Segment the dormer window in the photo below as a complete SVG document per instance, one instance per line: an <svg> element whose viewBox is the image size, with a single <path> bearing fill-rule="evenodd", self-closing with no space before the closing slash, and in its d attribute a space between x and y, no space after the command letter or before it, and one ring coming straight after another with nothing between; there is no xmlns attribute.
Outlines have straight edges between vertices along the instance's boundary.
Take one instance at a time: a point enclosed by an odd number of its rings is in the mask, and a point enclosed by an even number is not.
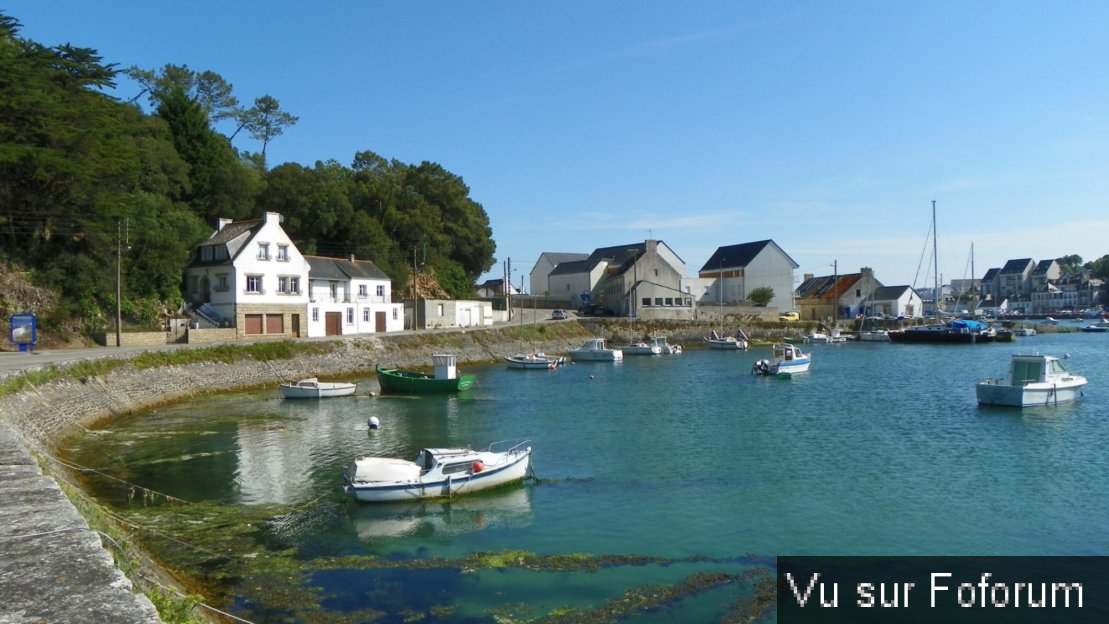
<svg viewBox="0 0 1109 624"><path fill-rule="evenodd" d="M258 251L257 260L270 260L270 252L268 243L258 243Z"/></svg>

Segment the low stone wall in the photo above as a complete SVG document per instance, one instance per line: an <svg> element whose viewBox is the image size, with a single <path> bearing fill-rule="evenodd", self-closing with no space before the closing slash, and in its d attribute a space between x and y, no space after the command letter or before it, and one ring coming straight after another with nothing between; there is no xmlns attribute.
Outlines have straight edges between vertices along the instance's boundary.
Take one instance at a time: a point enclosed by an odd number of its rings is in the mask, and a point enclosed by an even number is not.
<svg viewBox="0 0 1109 624"><path fill-rule="evenodd" d="M235 328L212 328L208 329L192 328L187 329L187 340L188 344L208 343L231 341L235 340L237 336Z"/></svg>

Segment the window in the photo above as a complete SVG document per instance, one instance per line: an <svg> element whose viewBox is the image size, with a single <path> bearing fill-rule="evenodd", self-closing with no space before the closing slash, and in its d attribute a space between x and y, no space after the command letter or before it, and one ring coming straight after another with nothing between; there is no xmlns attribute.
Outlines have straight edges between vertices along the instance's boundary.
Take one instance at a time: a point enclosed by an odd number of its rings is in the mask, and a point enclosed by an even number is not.
<svg viewBox="0 0 1109 624"><path fill-rule="evenodd" d="M289 278L289 294L300 294L299 281L299 277L294 276Z"/></svg>
<svg viewBox="0 0 1109 624"><path fill-rule="evenodd" d="M666 298L665 299L665 305L668 306L673 306L673 298L669 297L668 297Z"/></svg>
<svg viewBox="0 0 1109 624"><path fill-rule="evenodd" d="M284 276L278 276L278 292L283 293L288 292L288 278Z"/></svg>
<svg viewBox="0 0 1109 624"><path fill-rule="evenodd" d="M257 259L262 260L270 260L269 243L258 243L258 254Z"/></svg>
<svg viewBox="0 0 1109 624"><path fill-rule="evenodd" d="M364 284L360 284L358 287L358 295L361 299L368 296L368 287Z"/></svg>
<svg viewBox="0 0 1109 624"><path fill-rule="evenodd" d="M663 304L663 299L660 297L656 297L654 300L654 305L657 306L662 306Z"/></svg>
<svg viewBox="0 0 1109 624"><path fill-rule="evenodd" d="M201 261L208 261L212 260L212 253L213 247L209 246L205 246L201 248Z"/></svg>
<svg viewBox="0 0 1109 624"><path fill-rule="evenodd" d="M437 304L437 315L441 317L444 315L444 308L443 304Z"/></svg>
<svg viewBox="0 0 1109 624"><path fill-rule="evenodd" d="M649 297L643 297L641 301L641 306L647 307L651 306L651 298Z"/></svg>
<svg viewBox="0 0 1109 624"><path fill-rule="evenodd" d="M226 260L228 257L228 253L226 247L221 245L222 246L215 246L213 250L213 255L214 259L219 260Z"/></svg>
<svg viewBox="0 0 1109 624"><path fill-rule="evenodd" d="M398 318L398 310L395 306L392 311L392 316L393 320L397 320Z"/></svg>
<svg viewBox="0 0 1109 624"><path fill-rule="evenodd" d="M277 249L277 261L285 262L289 261L288 249L288 245L278 244Z"/></svg>
<svg viewBox="0 0 1109 624"><path fill-rule="evenodd" d="M684 301L684 305L687 306L691 307L692 305L692 299L690 298L686 298Z"/></svg>
<svg viewBox="0 0 1109 624"><path fill-rule="evenodd" d="M313 307L311 311L311 318L312 322L319 322L319 307Z"/></svg>
<svg viewBox="0 0 1109 624"><path fill-rule="evenodd" d="M216 283L215 290L220 291L225 291L229 290L228 279L227 274L219 274L216 278Z"/></svg>
<svg viewBox="0 0 1109 624"><path fill-rule="evenodd" d="M351 326L354 322L354 308L346 308L346 323Z"/></svg>
<svg viewBox="0 0 1109 624"><path fill-rule="evenodd" d="M376 295L379 297L384 297L385 295L385 286L383 285L377 285L376 288Z"/></svg>
<svg viewBox="0 0 1109 624"><path fill-rule="evenodd" d="M262 275L246 275L246 286L245 293L265 294L262 286Z"/></svg>
<svg viewBox="0 0 1109 624"><path fill-rule="evenodd" d="M363 322L370 322L371 310L368 308L364 308L363 311Z"/></svg>
<svg viewBox="0 0 1109 624"><path fill-rule="evenodd" d="M190 276L189 281L189 292L194 294L199 292L199 280L198 276Z"/></svg>

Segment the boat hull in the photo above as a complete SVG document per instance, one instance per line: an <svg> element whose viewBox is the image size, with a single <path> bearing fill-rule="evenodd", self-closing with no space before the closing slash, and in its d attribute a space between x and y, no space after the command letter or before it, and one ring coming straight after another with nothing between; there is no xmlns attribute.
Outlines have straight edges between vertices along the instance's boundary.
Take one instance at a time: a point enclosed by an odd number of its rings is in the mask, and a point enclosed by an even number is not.
<svg viewBox="0 0 1109 624"><path fill-rule="evenodd" d="M350 483L345 487L359 502L392 502L439 498L443 498L466 493L472 493L506 485L525 479L530 465L531 453L530 449L514 454L509 462L477 472L460 473L431 481L382 482L366 484Z"/></svg>
<svg viewBox="0 0 1109 624"><path fill-rule="evenodd" d="M599 351L569 351L570 358L575 361L618 361L623 359L623 352L619 350L603 350Z"/></svg>
<svg viewBox="0 0 1109 624"><path fill-rule="evenodd" d="M705 339L710 349L723 350L747 350L747 342L734 338L728 339Z"/></svg>
<svg viewBox="0 0 1109 624"><path fill-rule="evenodd" d="M808 372L811 366L811 359L806 358L787 362L780 362L771 366L771 373L774 375L791 375Z"/></svg>
<svg viewBox="0 0 1109 624"><path fill-rule="evenodd" d="M287 399L317 399L350 396L356 393L357 384L345 383L318 383L313 386L293 384L281 384L280 391L283 397Z"/></svg>
<svg viewBox="0 0 1109 624"><path fill-rule="evenodd" d="M476 378L472 375L460 375L454 378L438 379L431 375L418 372L384 368L378 366L376 369L379 383L383 392L410 394L437 394L466 391L473 386Z"/></svg>
<svg viewBox="0 0 1109 624"><path fill-rule="evenodd" d="M657 355L662 354L663 351L661 346L653 344L636 344L632 345L626 345L619 348L626 355Z"/></svg>
<svg viewBox="0 0 1109 624"><path fill-rule="evenodd" d="M989 405L1013 407L1028 407L1041 406L1074 401L1080 396L1085 382L1051 384L1041 383L1030 384L1023 386L1004 385L997 380L990 380L976 384L977 402L982 405Z"/></svg>
<svg viewBox="0 0 1109 624"><path fill-rule="evenodd" d="M885 331L861 331L858 335L860 341L877 342L890 342L889 332Z"/></svg>
<svg viewBox="0 0 1109 624"><path fill-rule="evenodd" d="M528 355L506 356L506 363L508 368L519 369L553 369L564 363L562 358L543 357Z"/></svg>
<svg viewBox="0 0 1109 624"><path fill-rule="evenodd" d="M995 343L996 336L988 334L964 333L953 331L931 331L897 330L888 332L889 341L897 343L961 344Z"/></svg>

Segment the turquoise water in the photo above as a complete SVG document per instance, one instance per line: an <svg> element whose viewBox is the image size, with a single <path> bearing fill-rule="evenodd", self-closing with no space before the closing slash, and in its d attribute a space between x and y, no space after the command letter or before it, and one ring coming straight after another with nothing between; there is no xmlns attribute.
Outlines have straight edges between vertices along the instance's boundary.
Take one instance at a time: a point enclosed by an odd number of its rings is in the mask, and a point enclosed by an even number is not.
<svg viewBox="0 0 1109 624"><path fill-rule="evenodd" d="M562 606L597 607L629 588L677 582L698 571L739 571L788 555L1109 555L1109 466L1102 446L1109 433L1109 334L1043 334L1008 344L945 346L857 343L809 346L815 358L811 372L787 380L749 376L753 361L769 356L769 347L743 352L689 350L677 356L629 357L621 363L585 363L550 371L510 370L500 366L470 367L479 383L467 396L423 398L362 397L315 402L282 401L275 390L208 397L131 419L79 441L73 459L134 483L190 501L220 501L230 505L297 504L304 509L269 523L259 540L293 550L307 566L330 557L370 554L397 559L456 558L477 552L516 549L542 554L644 555L666 559L663 564L616 565L594 572L399 570L384 572L319 569L302 582L317 589L324 613L344 614L373 607L387 623L421 612L426 621L489 622L495 609L513 608L535 617ZM515 438L531 439L538 482L446 502L379 506L354 504L339 491L343 470L356 454L414 457L421 446L474 445ZM1021 410L977 407L974 382L1006 373L1010 353L1035 351L1069 357L1067 368L1091 379L1080 402ZM638 622L718 621L740 590L727 586L680 599L632 619ZM269 604L244 579L231 610L260 621L317 619ZM127 505L126 490L115 483L94 479L92 492L107 503ZM378 416L382 429L369 430L368 417ZM450 603L447 613L430 609ZM371 378L359 390L377 387Z"/></svg>

